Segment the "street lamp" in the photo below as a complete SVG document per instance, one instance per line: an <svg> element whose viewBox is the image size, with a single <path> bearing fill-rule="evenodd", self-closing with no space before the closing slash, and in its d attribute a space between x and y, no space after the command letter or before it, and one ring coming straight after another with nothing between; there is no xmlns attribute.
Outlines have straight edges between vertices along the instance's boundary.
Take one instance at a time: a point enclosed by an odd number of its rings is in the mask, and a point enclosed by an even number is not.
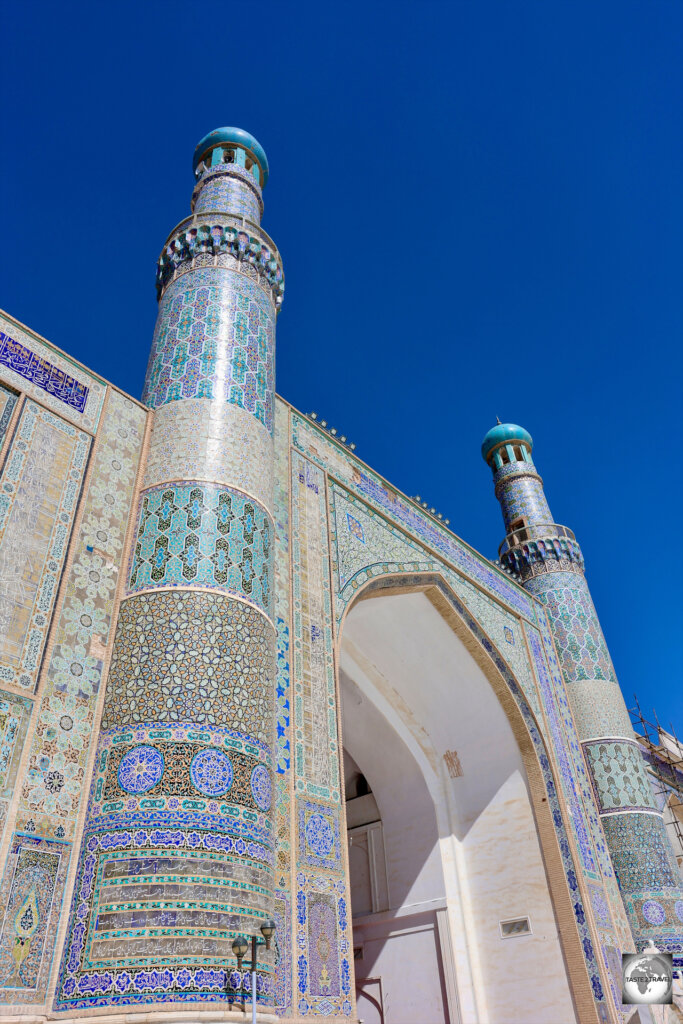
<svg viewBox="0 0 683 1024"><path fill-rule="evenodd" d="M251 978L252 1024L256 1024L257 984L257 950L260 943L257 936L253 935L250 940L252 949L250 970ZM244 936L237 936L232 942L232 950L237 959L238 971L241 976L242 968L242 962L249 946L247 940ZM271 918L261 925L260 930L265 941L265 950L270 950L272 938L276 929L275 922Z"/></svg>

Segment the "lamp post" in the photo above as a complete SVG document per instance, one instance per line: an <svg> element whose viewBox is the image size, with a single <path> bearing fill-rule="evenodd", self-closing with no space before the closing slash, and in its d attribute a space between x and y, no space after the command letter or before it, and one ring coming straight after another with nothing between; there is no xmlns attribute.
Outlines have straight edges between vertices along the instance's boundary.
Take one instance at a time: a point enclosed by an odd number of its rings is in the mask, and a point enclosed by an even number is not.
<svg viewBox="0 0 683 1024"><path fill-rule="evenodd" d="M257 936L253 935L251 939L252 950L250 971L251 977L252 1024L256 1024L257 982L257 952L259 941ZM238 971L241 976L242 968L242 962L249 946L247 940L244 936L237 936L233 941L232 946L233 952L237 959ZM276 929L275 923L272 919L265 922L260 929L264 939L266 950L270 950L271 941Z"/></svg>

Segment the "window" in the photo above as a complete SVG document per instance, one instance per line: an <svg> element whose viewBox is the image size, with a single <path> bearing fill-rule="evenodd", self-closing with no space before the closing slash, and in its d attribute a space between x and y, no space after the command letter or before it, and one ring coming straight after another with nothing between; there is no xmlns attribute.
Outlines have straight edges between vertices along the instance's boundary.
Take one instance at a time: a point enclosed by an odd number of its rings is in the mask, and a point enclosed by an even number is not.
<svg viewBox="0 0 683 1024"><path fill-rule="evenodd" d="M529 918L528 917L499 922L500 931L502 939L531 934L531 930Z"/></svg>

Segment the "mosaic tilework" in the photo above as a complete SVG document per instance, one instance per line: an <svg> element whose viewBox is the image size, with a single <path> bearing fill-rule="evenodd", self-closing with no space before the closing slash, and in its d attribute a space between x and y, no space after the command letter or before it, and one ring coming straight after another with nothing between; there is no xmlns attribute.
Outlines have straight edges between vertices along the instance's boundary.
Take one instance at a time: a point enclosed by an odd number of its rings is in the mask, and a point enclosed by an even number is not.
<svg viewBox="0 0 683 1024"><path fill-rule="evenodd" d="M300 1016L331 1016L338 1013L349 1017L352 1012L351 973L351 932L345 879L312 872L300 871L297 878L297 954L295 983L297 991L297 1009Z"/></svg>
<svg viewBox="0 0 683 1024"><path fill-rule="evenodd" d="M61 839L73 838L83 785L115 595L116 582L141 449L146 417L144 410L113 390L102 423L90 481L83 502L83 518L74 546L74 561L65 582L64 603L53 632L54 643L40 701L27 772L21 783L21 798L16 829Z"/></svg>
<svg viewBox="0 0 683 1024"><path fill-rule="evenodd" d="M170 284L161 300L145 385L143 400L153 408L183 398L214 398L247 410L272 433L273 423L275 312L269 296L257 283L227 269L207 268L185 274Z"/></svg>
<svg viewBox="0 0 683 1024"><path fill-rule="evenodd" d="M265 847L258 859L269 864L272 860L272 826L269 813L270 805L260 807L254 796L252 778L255 772L263 770L270 786L271 758L270 747L241 732L220 726L190 724L148 723L123 730L115 729L104 731L99 744L88 814L88 828L116 828L142 825L187 826L235 831Z"/></svg>
<svg viewBox="0 0 683 1024"><path fill-rule="evenodd" d="M277 401L275 415L275 502L274 521L275 543L274 561L275 571L275 609L278 633L277 654L276 722L274 796L274 820L276 841L274 918L277 924L276 940L277 948L274 983L274 1004L279 1015L287 1015L292 1006L292 953L291 912L293 887L291 837L293 811L291 791L291 745L290 632L291 612L290 589L289 491L290 483L289 450L289 409Z"/></svg>
<svg viewBox="0 0 683 1024"><path fill-rule="evenodd" d="M578 734L581 741L604 736L633 739L633 731L621 691L617 682L606 680L576 680L571 683L571 701Z"/></svg>
<svg viewBox="0 0 683 1024"><path fill-rule="evenodd" d="M18 397L15 393L0 385L0 446L4 442L11 418L17 403Z"/></svg>
<svg viewBox="0 0 683 1024"><path fill-rule="evenodd" d="M275 960L273 984L273 1000L274 1008L281 1017L287 1016L292 1003L291 986L292 942L291 925L291 899L276 895L273 906L273 916L276 926L276 931L274 939L275 955Z"/></svg>
<svg viewBox="0 0 683 1024"><path fill-rule="evenodd" d="M477 641L495 665L517 703L536 751L543 774L546 791L569 889L576 925L580 938L598 1014L600 1020L608 1020L605 998L593 937L587 920L577 877L578 864L574 862L560 809L560 799L564 800L564 793L560 796L556 787L548 751L518 683L505 661L486 634L459 599L437 576L433 581L466 624ZM424 586L424 577L406 574L393 581L377 581L369 585L368 590L381 589L391 590L391 586Z"/></svg>
<svg viewBox="0 0 683 1024"><path fill-rule="evenodd" d="M31 401L27 401L0 480L0 681L34 690L69 540L90 450L90 437Z"/></svg>
<svg viewBox="0 0 683 1024"><path fill-rule="evenodd" d="M641 890L652 890L662 885L672 887L679 884L677 868L665 832L665 827L659 814L632 813L624 815L609 815L602 819L603 828L610 844L614 866L623 892L633 892Z"/></svg>
<svg viewBox="0 0 683 1024"><path fill-rule="evenodd" d="M580 751L577 744L574 752L568 749L564 724L561 720L544 655L541 639L537 631L527 624L525 629L535 666L543 701L543 708L549 724L554 753L559 765L562 784L571 813L571 821L580 854L583 869L587 876L594 879L598 878L598 870L591 841L575 779L575 758L572 753L580 758Z"/></svg>
<svg viewBox="0 0 683 1024"><path fill-rule="evenodd" d="M553 645L551 632L547 615L540 606L536 610L539 629L543 640L546 659L569 756L572 761L576 788L581 799L584 823L592 838L592 849L600 870L602 885L588 880L587 886L592 893L600 892L609 905L611 924L598 925L598 936L606 963L611 964L609 948L619 954L633 948L632 934L618 887L604 833L601 826L596 798L583 755L569 705L569 700L561 670ZM617 1005L620 999L619 990L615 989L610 966L609 977Z"/></svg>
<svg viewBox="0 0 683 1024"><path fill-rule="evenodd" d="M552 624L553 633L562 661L563 672L569 686L576 680L615 680L614 671L585 578L574 574L552 574L534 577L528 580L526 588L545 605Z"/></svg>
<svg viewBox="0 0 683 1024"><path fill-rule="evenodd" d="M9 797L13 792L19 760L33 705L29 698L0 690L0 797Z"/></svg>
<svg viewBox="0 0 683 1024"><path fill-rule="evenodd" d="M272 897L273 832L270 817L257 806L251 783L255 771L271 772L270 746L232 729L188 723L164 726L155 722L127 730L107 729L101 735L74 901L57 1008L160 1002L176 999L222 1001L227 999L227 974L237 966L230 945L236 933L250 932L269 916ZM272 956L264 957L259 986L265 1002L272 996Z"/></svg>
<svg viewBox="0 0 683 1024"><path fill-rule="evenodd" d="M102 718L102 729L151 721L166 722L190 721L203 724L222 725L243 731L259 740L270 743L273 711L274 631L263 615L244 603L215 594L190 591L162 592L129 597L121 606Z"/></svg>
<svg viewBox="0 0 683 1024"><path fill-rule="evenodd" d="M666 827L659 815L640 813L606 815L602 820L625 904L636 938L636 948L642 949L648 939L674 954L674 963L683 965L683 914L676 911L682 904L680 876L666 833Z"/></svg>
<svg viewBox="0 0 683 1024"><path fill-rule="evenodd" d="M439 564L419 546L367 506L356 502L336 484L330 484L330 498L336 543L336 548L333 569L337 577L340 594L345 602L371 576L400 571L429 571Z"/></svg>
<svg viewBox="0 0 683 1024"><path fill-rule="evenodd" d="M500 499L505 525L506 532L510 528L510 524L520 517L524 517L527 522L548 523L553 523L552 515L544 494L542 482L536 476L526 475L521 475L512 479L505 478L501 486L496 486L496 496ZM497 477L494 478L498 484Z"/></svg>
<svg viewBox="0 0 683 1024"><path fill-rule="evenodd" d="M79 413L83 413L88 398L89 388L44 358L39 356L4 332L0 330L0 364L12 370L50 395L52 395Z"/></svg>
<svg viewBox="0 0 683 1024"><path fill-rule="evenodd" d="M298 800L299 860L313 867L322 867L337 871L342 870L339 817L339 809L304 800Z"/></svg>
<svg viewBox="0 0 683 1024"><path fill-rule="evenodd" d="M261 217L261 204L252 187L239 179L225 174L213 176L200 188L195 201L194 213L215 212L223 212L235 214L245 217L258 225Z"/></svg>
<svg viewBox="0 0 683 1024"><path fill-rule="evenodd" d="M593 847L603 879L609 888L610 882L614 884L614 873L599 820L599 814L592 783L590 779L570 709L570 702L565 682L552 640L552 635L547 615L542 608L537 607L537 622L543 642L546 661L567 750L573 765L574 780L582 801L584 816L592 836ZM623 922L624 917L619 898L612 908L615 916Z"/></svg>
<svg viewBox="0 0 683 1024"><path fill-rule="evenodd" d="M143 490L171 481L184 480L206 480L226 484L254 499L271 513L273 508L273 459L272 440L265 427L249 413L235 405L201 399L189 399L169 403L157 409L143 484Z"/></svg>
<svg viewBox="0 0 683 1024"><path fill-rule="evenodd" d="M0 937L0 1000L21 1005L42 1003L52 958L50 954L54 944L70 851L70 846L40 838L16 834L11 841L0 892L0 906L4 909Z"/></svg>
<svg viewBox="0 0 683 1024"><path fill-rule="evenodd" d="M459 569L485 589L527 618L533 619L532 605L522 589L514 584L507 575L468 547L435 519L420 510L400 494L389 487L384 480L354 460L352 454L346 457L303 417L293 414L292 419L292 434L295 447L308 455L311 460L324 468L330 464L330 472L338 473L341 481L375 508L380 510L413 539L428 546L448 563Z"/></svg>
<svg viewBox="0 0 683 1024"><path fill-rule="evenodd" d="M0 378L18 391L24 392L44 406L83 429L94 433L97 429L107 385L98 378L26 329L21 324L5 314L0 313L0 334L14 342L14 347L1 342L5 356L0 361ZM81 409L81 398L86 399Z"/></svg>
<svg viewBox="0 0 683 1024"><path fill-rule="evenodd" d="M231 489L193 482L167 484L148 491L142 495L128 590L132 593L157 587L210 587L241 596L272 617L272 563L271 554L272 528L269 516L258 504Z"/></svg>
<svg viewBox="0 0 683 1024"><path fill-rule="evenodd" d="M292 549L294 608L294 682L296 791L338 803L340 795L336 717L336 696L332 646L332 610L329 586L329 558L326 516L325 476L319 469L293 452L292 463Z"/></svg>
<svg viewBox="0 0 683 1024"><path fill-rule="evenodd" d="M16 786L19 764L33 705L32 701L28 698L0 690L0 838L1 840L7 814L8 804Z"/></svg>
<svg viewBox="0 0 683 1024"><path fill-rule="evenodd" d="M645 770L640 750L637 744L611 740L601 740L597 742L584 744L584 748L591 768L595 785L595 790L601 813L640 809L658 809Z"/></svg>

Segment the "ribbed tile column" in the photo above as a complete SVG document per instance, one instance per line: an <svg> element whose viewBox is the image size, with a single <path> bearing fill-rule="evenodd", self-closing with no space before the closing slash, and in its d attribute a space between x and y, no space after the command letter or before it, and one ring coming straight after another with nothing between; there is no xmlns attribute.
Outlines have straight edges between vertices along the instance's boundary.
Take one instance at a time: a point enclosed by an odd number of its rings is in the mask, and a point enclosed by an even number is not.
<svg viewBox="0 0 683 1024"><path fill-rule="evenodd" d="M174 230L161 255L158 280L160 304L143 399L155 412L124 599L121 606L104 704L95 773L57 1007L61 1009L110 1005L226 1001L237 978L231 946L236 934L258 934L261 923L271 916L273 894L271 792L276 632L273 623L273 433L275 321L284 286L278 252L259 226L268 161L256 139L237 129L219 129L201 142L195 154L194 214ZM273 954L261 957L260 1001L269 1004Z"/></svg>

